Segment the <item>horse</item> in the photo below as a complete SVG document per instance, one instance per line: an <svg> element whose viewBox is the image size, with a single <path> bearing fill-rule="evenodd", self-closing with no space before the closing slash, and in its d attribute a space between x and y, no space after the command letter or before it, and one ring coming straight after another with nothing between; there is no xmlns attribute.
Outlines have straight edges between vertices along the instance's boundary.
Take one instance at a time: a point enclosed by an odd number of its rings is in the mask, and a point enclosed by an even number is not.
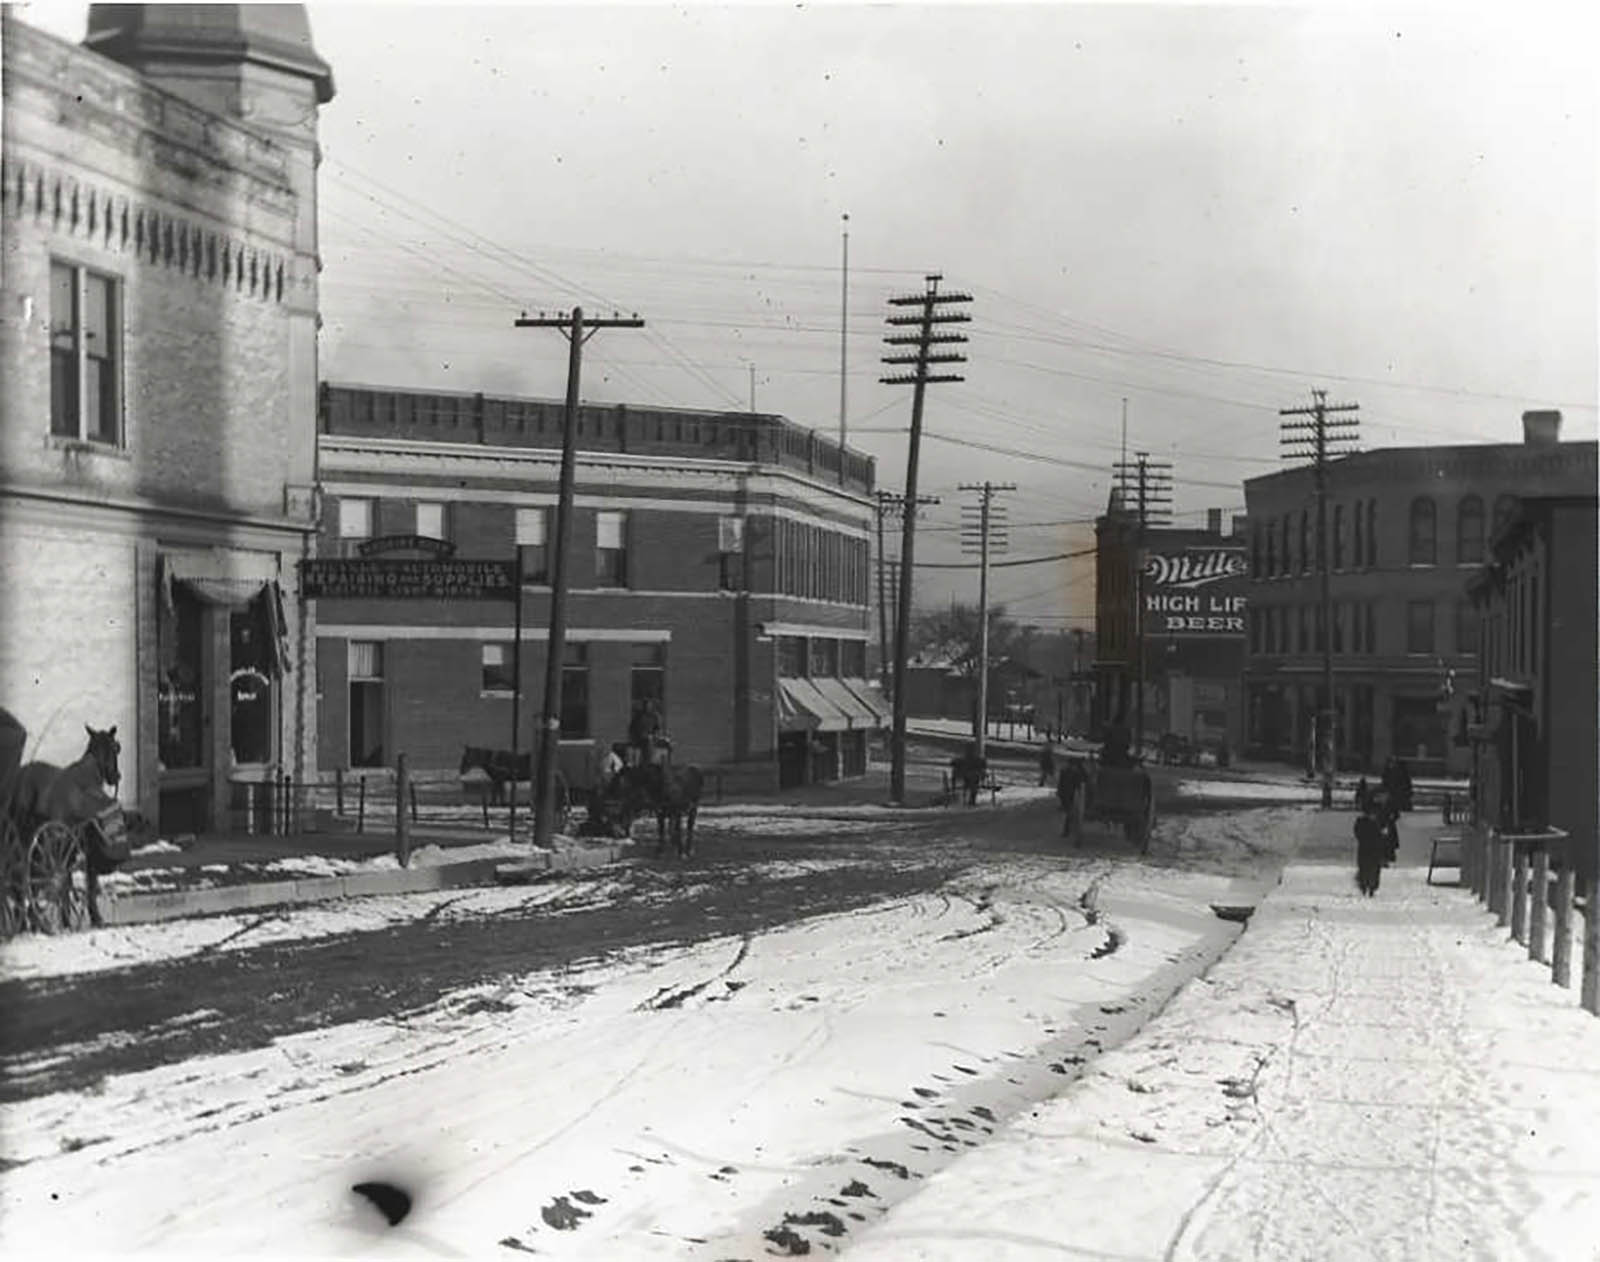
<svg viewBox="0 0 1600 1262"><path fill-rule="evenodd" d="M481 770L490 778L492 789L491 801L496 805L504 804L506 783L520 783L532 780L532 755L529 751L513 754L509 751L469 746L464 747L458 774L465 776L469 771Z"/></svg>
<svg viewBox="0 0 1600 1262"><path fill-rule="evenodd" d="M115 804L114 790L120 783L120 744L116 738L116 726L101 731L85 726L89 741L83 755L63 769L40 761L27 762L17 772L10 811L22 832L31 833L40 823L56 821L77 830ZM99 872L94 856L85 851L87 905L92 925L98 927L103 923L98 906ZM103 786L110 786L114 793L107 794Z"/></svg>
<svg viewBox="0 0 1600 1262"><path fill-rule="evenodd" d="M694 827L704 783L704 775L699 767L691 765L680 768L661 763L649 763L624 769L619 775L625 822L631 827L632 819L647 809L655 814L658 826L657 856L665 853L669 832L677 857L683 858L692 854Z"/></svg>

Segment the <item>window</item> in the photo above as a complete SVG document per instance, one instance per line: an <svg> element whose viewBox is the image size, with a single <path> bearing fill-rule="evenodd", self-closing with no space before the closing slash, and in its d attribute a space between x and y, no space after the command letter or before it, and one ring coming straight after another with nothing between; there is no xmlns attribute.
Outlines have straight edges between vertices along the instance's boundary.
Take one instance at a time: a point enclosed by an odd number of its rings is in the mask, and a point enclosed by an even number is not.
<svg viewBox="0 0 1600 1262"><path fill-rule="evenodd" d="M803 637L781 636L778 641L777 658L778 673L780 677L791 678L800 677L805 674L806 654L806 642Z"/></svg>
<svg viewBox="0 0 1600 1262"><path fill-rule="evenodd" d="M840 641L840 675L852 679L864 679L866 675L866 643L862 641Z"/></svg>
<svg viewBox="0 0 1600 1262"><path fill-rule="evenodd" d="M1269 526L1265 533L1265 556L1264 575L1269 578L1276 575L1276 532Z"/></svg>
<svg viewBox="0 0 1600 1262"><path fill-rule="evenodd" d="M162 675L158 682L158 758L161 771L203 767L207 761L202 741L204 703L203 688L203 608L200 600L186 583L171 583L171 607L163 601L158 617L157 634L160 645Z"/></svg>
<svg viewBox="0 0 1600 1262"><path fill-rule="evenodd" d="M447 539L445 520L445 505L441 503L418 501L415 505L415 522L414 533L419 536L437 539Z"/></svg>
<svg viewBox="0 0 1600 1262"><path fill-rule="evenodd" d="M67 263L52 262L50 305L51 384L51 433L57 436L114 445L121 442L120 353L120 295L117 280Z"/></svg>
<svg viewBox="0 0 1600 1262"><path fill-rule="evenodd" d="M1332 536L1332 568L1341 571L1344 567L1344 536L1345 526L1343 505L1335 505L1333 509Z"/></svg>
<svg viewBox="0 0 1600 1262"><path fill-rule="evenodd" d="M1344 639L1344 605L1336 604L1332 607L1331 644L1331 652L1335 654L1343 654L1345 650Z"/></svg>
<svg viewBox="0 0 1600 1262"><path fill-rule="evenodd" d="M1368 567L1376 567L1378 563L1377 518L1377 501L1374 499L1368 502L1367 513L1367 554L1366 563Z"/></svg>
<svg viewBox="0 0 1600 1262"><path fill-rule="evenodd" d="M664 691L666 648L662 643L631 645L632 660L630 674L630 719L638 714L647 701L655 701L664 723L666 710Z"/></svg>
<svg viewBox="0 0 1600 1262"><path fill-rule="evenodd" d="M1458 564L1480 564L1484 558L1484 542L1485 512L1482 498L1476 495L1470 495L1463 498L1458 505L1457 520L1456 560Z"/></svg>
<svg viewBox="0 0 1600 1262"><path fill-rule="evenodd" d="M1314 634L1314 647L1316 651L1321 652L1327 647L1327 632L1325 612L1322 605L1314 606L1313 616Z"/></svg>
<svg viewBox="0 0 1600 1262"><path fill-rule="evenodd" d="M838 676L839 657L837 640L823 637L812 637L809 642L809 676L816 678L830 678Z"/></svg>
<svg viewBox="0 0 1600 1262"><path fill-rule="evenodd" d="M744 590L745 585L744 556L744 534L745 518L736 516L725 516L718 518L719 588L726 591Z"/></svg>
<svg viewBox="0 0 1600 1262"><path fill-rule="evenodd" d="M487 694L513 692L515 686L513 647L511 643L486 643L481 646L481 692Z"/></svg>
<svg viewBox="0 0 1600 1262"><path fill-rule="evenodd" d="M1430 601L1409 601L1407 607L1407 652L1413 654L1432 654L1435 650L1434 623L1434 604Z"/></svg>
<svg viewBox="0 0 1600 1262"><path fill-rule="evenodd" d="M1286 514L1281 520L1280 559L1278 574L1287 575L1291 572L1290 553L1290 540L1291 526L1290 515Z"/></svg>
<svg viewBox="0 0 1600 1262"><path fill-rule="evenodd" d="M1518 506L1517 498L1510 494L1502 494L1495 499L1493 513L1493 532L1497 535L1504 526L1516 513Z"/></svg>
<svg viewBox="0 0 1600 1262"><path fill-rule="evenodd" d="M1410 509L1409 540L1409 563L1413 565L1432 565L1436 563L1436 506L1430 497L1418 497L1412 501Z"/></svg>
<svg viewBox="0 0 1600 1262"><path fill-rule="evenodd" d="M1309 607L1302 605L1298 607L1298 652L1308 652L1310 645Z"/></svg>
<svg viewBox="0 0 1600 1262"><path fill-rule="evenodd" d="M550 584L549 569L550 550L548 544L549 508L519 508L515 510L515 541L522 567L524 585L542 585Z"/></svg>
<svg viewBox="0 0 1600 1262"><path fill-rule="evenodd" d="M560 729L560 739L587 739L589 735L589 668L587 643L566 643L562 669Z"/></svg>
<svg viewBox="0 0 1600 1262"><path fill-rule="evenodd" d="M383 646L381 642L351 641L347 645L349 686L349 760L352 767L384 766Z"/></svg>
<svg viewBox="0 0 1600 1262"><path fill-rule="evenodd" d="M230 650L230 742L234 765L263 765L273 761L275 721L273 674L275 649L268 641L269 632L259 616L256 601L248 609L232 611L229 618Z"/></svg>
<svg viewBox="0 0 1600 1262"><path fill-rule="evenodd" d="M1359 603L1352 603L1350 607L1349 650L1352 654L1359 655L1365 651L1364 630L1364 613L1363 606Z"/></svg>
<svg viewBox="0 0 1600 1262"><path fill-rule="evenodd" d="M1365 561L1363 543L1363 512L1361 507L1358 503L1352 510L1353 543L1352 552L1352 566L1359 569Z"/></svg>
<svg viewBox="0 0 1600 1262"><path fill-rule="evenodd" d="M1376 603L1369 602L1366 606L1365 630L1366 634L1366 650L1370 655L1378 652L1376 612Z"/></svg>
<svg viewBox="0 0 1600 1262"><path fill-rule="evenodd" d="M1455 608L1455 650L1460 655L1477 655L1479 650L1479 612L1471 600L1458 598Z"/></svg>
<svg viewBox="0 0 1600 1262"><path fill-rule="evenodd" d="M1299 569L1302 574L1309 572L1311 565L1309 516L1306 510L1300 510L1298 527Z"/></svg>
<svg viewBox="0 0 1600 1262"><path fill-rule="evenodd" d="M623 511L601 511L596 514L596 581L599 586L624 587L628 585L627 553L626 547L627 513Z"/></svg>
<svg viewBox="0 0 1600 1262"><path fill-rule="evenodd" d="M374 500L362 498L345 498L338 501L339 533L340 539L363 540L371 538L373 532Z"/></svg>

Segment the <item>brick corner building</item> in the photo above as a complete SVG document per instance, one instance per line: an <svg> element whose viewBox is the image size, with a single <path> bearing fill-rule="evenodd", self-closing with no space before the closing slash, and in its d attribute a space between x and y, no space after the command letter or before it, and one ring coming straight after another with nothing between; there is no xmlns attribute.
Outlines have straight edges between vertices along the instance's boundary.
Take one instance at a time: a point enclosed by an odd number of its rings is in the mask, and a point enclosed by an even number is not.
<svg viewBox="0 0 1600 1262"><path fill-rule="evenodd" d="M1306 763L1316 715L1321 706L1323 637L1330 636L1334 665L1335 740L1340 768L1373 772L1396 755L1424 774L1468 774L1470 751L1453 737L1465 689L1458 683L1477 674L1478 616L1466 586L1486 560L1490 537L1515 516L1521 499L1535 495L1593 493L1597 475L1595 442L1559 442L1560 413L1531 411L1524 414L1524 442L1395 448L1360 452L1329 462L1327 483L1332 625L1322 626L1315 549L1314 472L1307 466L1251 479L1244 483L1250 531L1249 748L1258 755ZM1585 589L1593 597L1592 573Z"/></svg>
<svg viewBox="0 0 1600 1262"><path fill-rule="evenodd" d="M0 173L6 318L0 326L0 701L30 729L28 756L66 763L82 753L84 725L116 726L123 746L123 798L172 832L223 827L242 782L304 771L314 758L309 627L285 592L312 537L318 293L316 180L318 108L333 97L332 73L314 50L303 5L91 5L84 46L69 44L3 14L4 132Z"/></svg>
<svg viewBox="0 0 1600 1262"><path fill-rule="evenodd" d="M874 464L779 416L585 404L579 410L561 716L562 767L580 785L595 742L624 742L633 716L647 699L659 703L677 761L719 768L725 783L766 790L863 773L869 733L883 725L882 701L866 683ZM563 411L556 401L328 384L323 390L319 443L324 511L321 556L359 558L386 540L445 551L461 562L512 562L520 550L525 582L520 656L511 599L439 600L425 591L386 596L352 591L316 599L320 766L325 770L391 765L400 751L422 772L455 773L465 746L529 750L542 704ZM520 659L521 701L518 737L512 737L513 691Z"/></svg>

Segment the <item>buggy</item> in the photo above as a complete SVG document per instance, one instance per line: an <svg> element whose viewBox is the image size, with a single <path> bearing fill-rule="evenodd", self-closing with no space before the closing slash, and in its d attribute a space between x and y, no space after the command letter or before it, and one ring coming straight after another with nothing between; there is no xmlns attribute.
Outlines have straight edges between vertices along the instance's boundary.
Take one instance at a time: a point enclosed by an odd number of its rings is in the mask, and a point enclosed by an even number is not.
<svg viewBox="0 0 1600 1262"><path fill-rule="evenodd" d="M1070 752L1064 758L1058 781L1058 796L1065 812L1063 835L1081 847L1086 822L1091 820L1121 826L1127 839L1140 844L1141 853L1147 853L1155 820L1153 785L1149 773L1141 766L1106 766L1095 754Z"/></svg>

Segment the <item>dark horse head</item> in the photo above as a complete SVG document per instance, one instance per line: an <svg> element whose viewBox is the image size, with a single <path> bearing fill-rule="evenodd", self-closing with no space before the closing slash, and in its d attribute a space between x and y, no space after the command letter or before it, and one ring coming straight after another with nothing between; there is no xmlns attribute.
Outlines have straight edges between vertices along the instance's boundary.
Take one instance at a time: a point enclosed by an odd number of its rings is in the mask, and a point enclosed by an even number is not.
<svg viewBox="0 0 1600 1262"><path fill-rule="evenodd" d="M88 736L88 744L85 755L85 759L92 759L100 777L101 783L115 787L120 784L119 758L122 747L116 738L116 725L104 730L97 730L85 725Z"/></svg>

